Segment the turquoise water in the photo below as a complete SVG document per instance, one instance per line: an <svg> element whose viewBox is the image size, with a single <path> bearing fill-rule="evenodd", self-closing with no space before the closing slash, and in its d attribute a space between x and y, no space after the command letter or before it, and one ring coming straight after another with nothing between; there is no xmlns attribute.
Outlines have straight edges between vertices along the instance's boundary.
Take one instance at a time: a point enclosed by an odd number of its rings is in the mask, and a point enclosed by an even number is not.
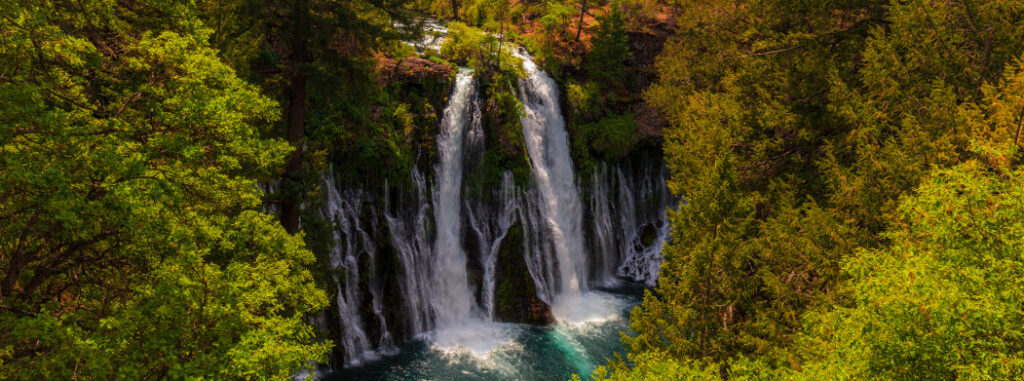
<svg viewBox="0 0 1024 381"><path fill-rule="evenodd" d="M624 354L625 348L620 339L620 332L628 330L628 312L641 302L642 288L623 287L615 289L596 291L603 298L612 302L616 311L602 320L578 324L559 323L550 327L540 327L512 324L495 324L487 329L500 333L494 335L501 337L493 349L486 352L473 352L461 349L441 349L430 339L415 340L399 348L398 352L374 362L343 370L323 377L328 381L352 380L567 380L574 374L589 375L595 367L605 364L616 353Z"/></svg>

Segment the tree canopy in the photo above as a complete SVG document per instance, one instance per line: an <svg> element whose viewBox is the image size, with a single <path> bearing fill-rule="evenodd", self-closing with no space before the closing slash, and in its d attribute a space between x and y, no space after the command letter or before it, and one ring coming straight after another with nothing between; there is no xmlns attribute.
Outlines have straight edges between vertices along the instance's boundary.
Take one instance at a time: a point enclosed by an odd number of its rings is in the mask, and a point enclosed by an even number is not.
<svg viewBox="0 0 1024 381"><path fill-rule="evenodd" d="M269 179L292 149L282 140L264 138L279 116L276 103L239 78L208 43L211 34L188 2L146 1L95 1L0 2L0 169L0 216L0 327L0 377L22 379L283 378L324 354L329 343L318 342L303 317L325 305L325 294L315 286L306 265L314 260L299 236L288 235L275 220L260 211L261 194L256 181Z"/></svg>
<svg viewBox="0 0 1024 381"><path fill-rule="evenodd" d="M672 124L665 131L666 162L672 173L669 188L685 202L672 214L672 242L666 248L658 286L633 313L629 343L636 371L612 372L611 377L635 377L656 368L678 373L680 379L711 374L744 378L943 379L999 379L1019 377L1013 291L1001 265L1016 248L1016 223L1001 214L1022 216L1009 200L1019 187L1018 133L1024 117L1020 86L1024 5L1009 1L741 1L692 0L675 2L680 26L658 60L659 80L645 95ZM981 226L961 226L959 221L974 221Z"/></svg>

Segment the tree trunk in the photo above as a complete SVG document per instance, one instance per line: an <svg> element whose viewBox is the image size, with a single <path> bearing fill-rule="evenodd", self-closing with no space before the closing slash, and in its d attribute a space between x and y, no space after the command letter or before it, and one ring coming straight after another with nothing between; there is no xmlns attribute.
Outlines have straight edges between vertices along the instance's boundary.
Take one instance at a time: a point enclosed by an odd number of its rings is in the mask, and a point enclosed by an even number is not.
<svg viewBox="0 0 1024 381"><path fill-rule="evenodd" d="M459 20L458 9L458 5L457 0L451 0L451 4L453 17L453 20L457 21Z"/></svg>
<svg viewBox="0 0 1024 381"><path fill-rule="evenodd" d="M285 111L285 117L287 124L287 140L295 148L287 162L281 184L282 196L280 215L281 222L286 231L293 234L297 233L299 229L299 216L302 175L302 165L304 138L304 128L306 120L306 78L303 66L307 58L306 50L307 18L306 0L295 0L294 14L292 35L291 60L289 64L290 84L286 92L288 106Z"/></svg>
<svg viewBox="0 0 1024 381"><path fill-rule="evenodd" d="M580 42L581 38L581 34L584 24L584 18L587 8L587 0L581 0L581 10L579 18L579 22L577 30L576 39L576 43Z"/></svg>
<svg viewBox="0 0 1024 381"><path fill-rule="evenodd" d="M1018 119L1018 126L1015 137L1014 142L1014 146L1019 145L1019 140L1022 133L1022 130L1024 130L1024 111L1023 109Z"/></svg>

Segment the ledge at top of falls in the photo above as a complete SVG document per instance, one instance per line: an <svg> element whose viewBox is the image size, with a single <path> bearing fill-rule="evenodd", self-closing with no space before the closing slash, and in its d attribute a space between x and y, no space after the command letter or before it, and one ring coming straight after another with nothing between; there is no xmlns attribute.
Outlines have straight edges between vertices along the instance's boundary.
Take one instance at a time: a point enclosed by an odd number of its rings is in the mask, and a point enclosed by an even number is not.
<svg viewBox="0 0 1024 381"><path fill-rule="evenodd" d="M384 85L396 82L406 81L421 82L427 80L442 81L446 81L450 80L455 67L432 61L427 59L416 57L411 57L398 60L385 57L378 57L375 70L378 74L379 81Z"/></svg>

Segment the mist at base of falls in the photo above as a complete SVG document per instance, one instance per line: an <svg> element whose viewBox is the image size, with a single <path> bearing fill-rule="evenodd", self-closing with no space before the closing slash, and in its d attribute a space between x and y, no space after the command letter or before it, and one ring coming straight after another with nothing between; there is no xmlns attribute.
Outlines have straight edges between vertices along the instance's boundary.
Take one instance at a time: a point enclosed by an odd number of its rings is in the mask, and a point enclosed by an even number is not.
<svg viewBox="0 0 1024 381"><path fill-rule="evenodd" d="M569 379L572 374L589 375L595 367L605 364L615 353L624 354L626 349L620 340L620 332L628 330L628 315L630 310L641 302L642 288L638 285L622 285L616 288L589 291L583 298L599 302L610 309L601 317L594 315L584 321L561 320L553 326L543 327L505 323L490 323L465 327L467 333L473 332L471 341L456 337L450 342L461 342L462 346L446 347L446 335L459 333L451 331L436 331L398 347L397 353L382 356L379 360L361 366L349 367L321 377L328 381L356 380L530 380Z"/></svg>

